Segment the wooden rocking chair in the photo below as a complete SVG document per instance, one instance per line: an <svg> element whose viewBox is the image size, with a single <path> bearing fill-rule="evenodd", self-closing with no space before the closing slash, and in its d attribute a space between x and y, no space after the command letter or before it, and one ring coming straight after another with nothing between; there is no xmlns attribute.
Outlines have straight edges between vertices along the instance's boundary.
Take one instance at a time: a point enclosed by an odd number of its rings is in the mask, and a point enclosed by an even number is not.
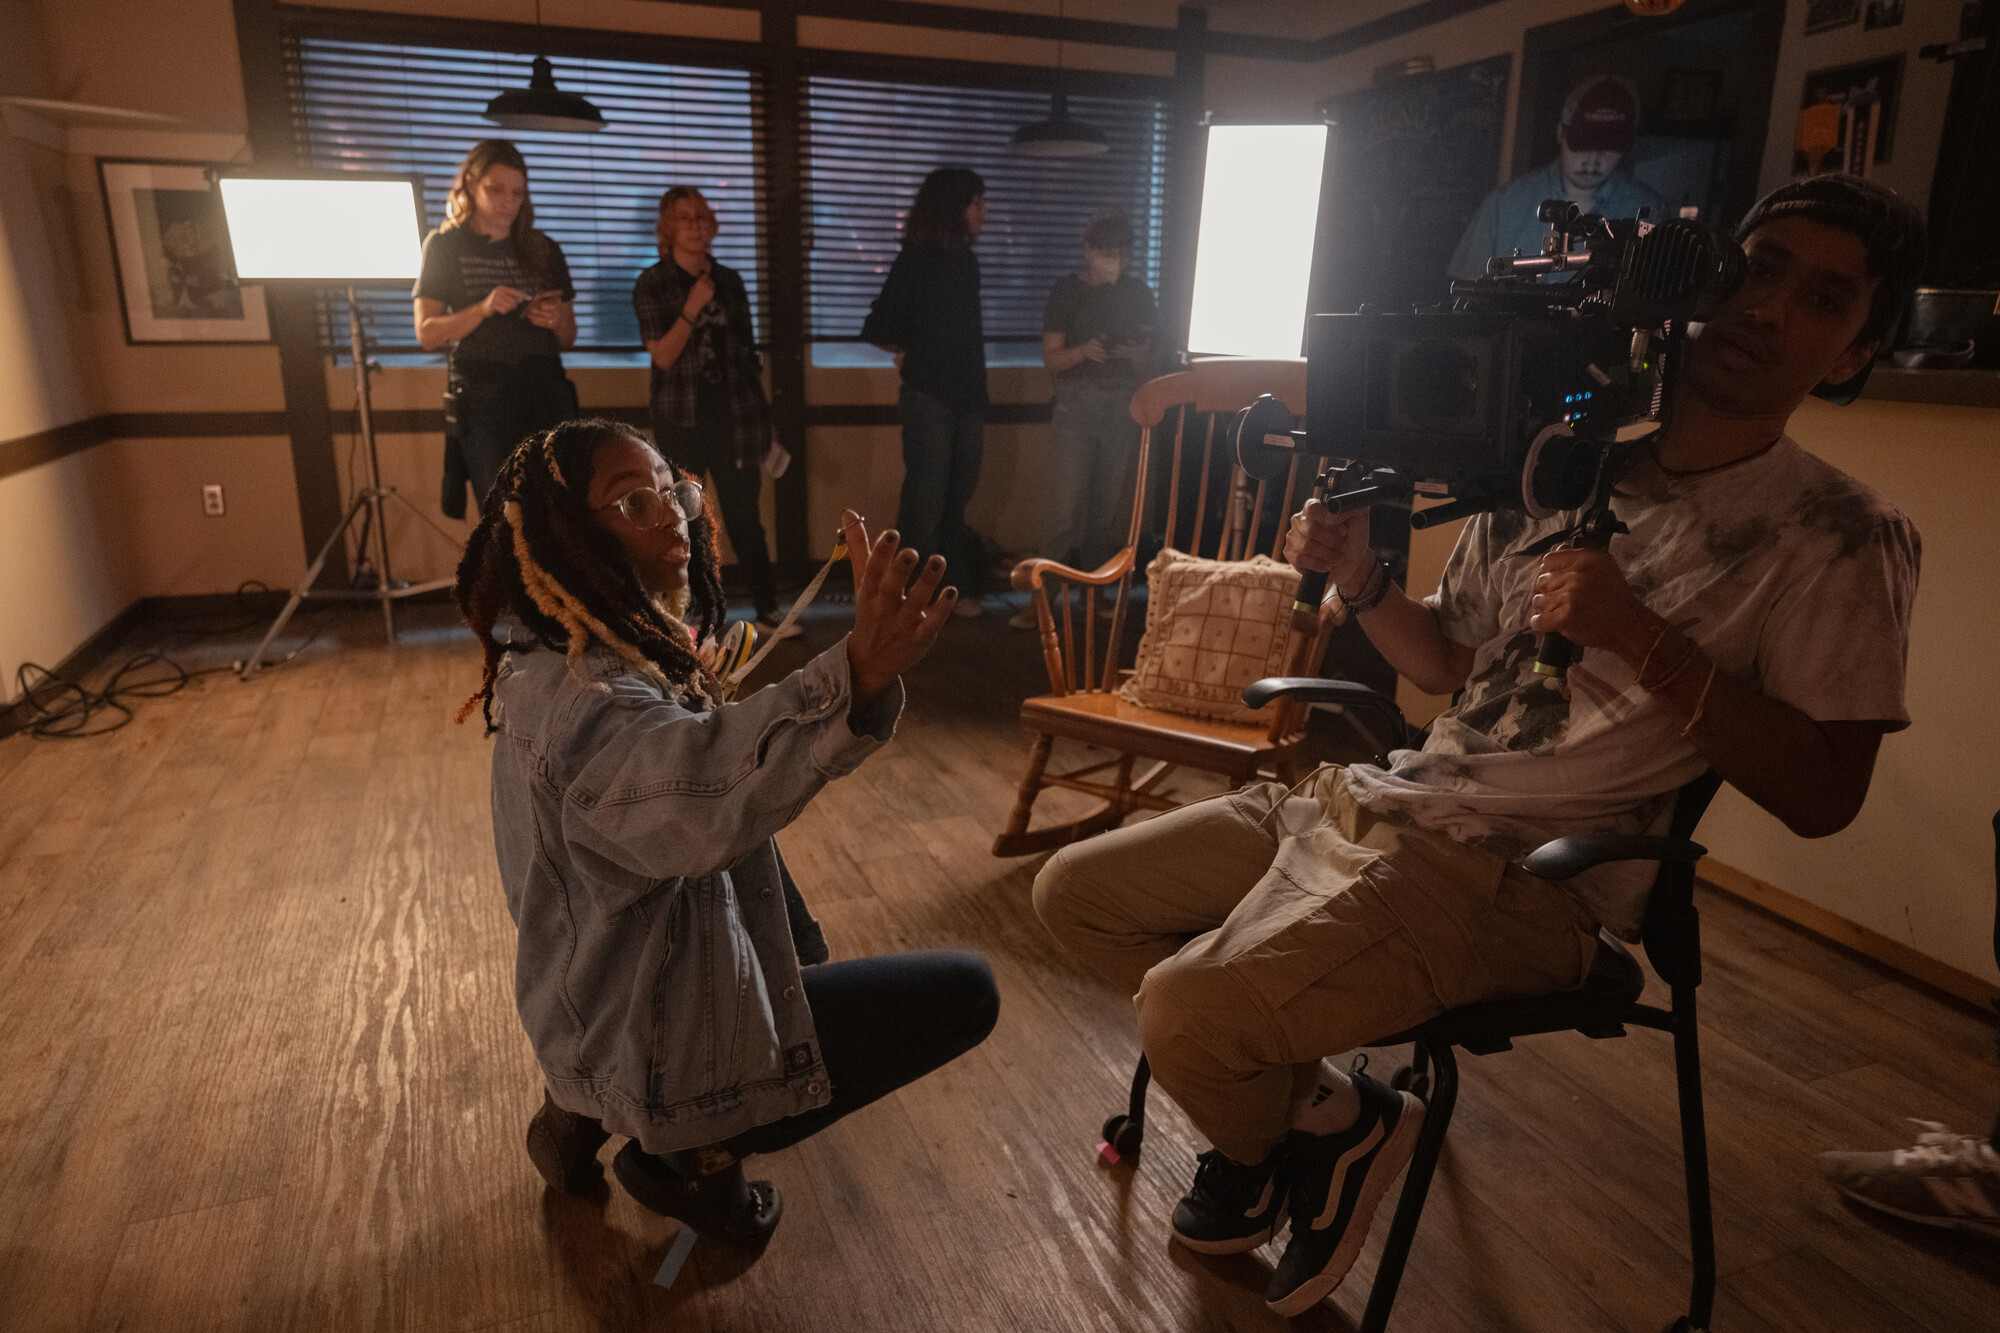
<svg viewBox="0 0 2000 1333"><path fill-rule="evenodd" d="M1142 429L1132 515L1125 547L1098 569L1087 573L1044 558L1016 563L1010 578L1015 589L1032 591L1051 692L1024 700L1020 722L1036 737L1013 811L992 849L997 856L1023 856L1051 850L1117 826L1136 809L1166 810L1179 803L1157 789L1178 766L1221 774L1240 787L1264 772L1290 783L1302 775L1306 707L1289 704L1268 721L1238 722L1193 717L1132 704L1117 692L1130 670L1121 652L1135 564L1151 495L1166 487L1165 545L1198 556L1239 562L1261 553L1281 560L1289 515L1311 489L1310 464L1296 459L1285 478L1283 500L1274 521L1264 521L1272 482L1251 482L1233 459L1215 468L1219 419L1270 392L1299 414L1305 407L1306 363L1302 360L1205 359L1139 387L1131 402L1131 414ZM1098 797L1102 806L1069 822L1031 830L1031 815L1038 794L1050 786ZM1286 645L1286 674L1316 675L1333 624L1324 602L1312 633L1293 627ZM1110 751L1113 755L1058 774L1047 771L1058 738ZM1194 513L1185 533L1176 534L1185 507L1183 449L1191 449L1188 422L1203 414L1200 472L1187 475ZM1174 410L1171 452L1156 446L1155 432ZM1112 599L1109 630L1100 643L1097 608L1106 594ZM1219 532L1205 551L1203 536L1213 514L1220 514ZM1151 765L1134 777L1141 759Z"/></svg>

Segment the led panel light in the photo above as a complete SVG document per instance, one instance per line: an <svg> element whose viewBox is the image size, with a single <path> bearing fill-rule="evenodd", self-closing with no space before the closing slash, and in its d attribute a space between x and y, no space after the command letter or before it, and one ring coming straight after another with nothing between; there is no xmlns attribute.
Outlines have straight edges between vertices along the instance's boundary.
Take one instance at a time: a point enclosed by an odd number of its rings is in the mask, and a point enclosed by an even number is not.
<svg viewBox="0 0 2000 1333"><path fill-rule="evenodd" d="M1328 134L1326 124L1253 126L1219 125L1209 127L1188 343L1191 353L1267 358L1297 358L1302 352Z"/></svg>
<svg viewBox="0 0 2000 1333"><path fill-rule="evenodd" d="M423 215L416 183L408 179L351 179L224 176L218 181L238 276L245 281L290 279L330 282L413 280L420 273Z"/></svg>

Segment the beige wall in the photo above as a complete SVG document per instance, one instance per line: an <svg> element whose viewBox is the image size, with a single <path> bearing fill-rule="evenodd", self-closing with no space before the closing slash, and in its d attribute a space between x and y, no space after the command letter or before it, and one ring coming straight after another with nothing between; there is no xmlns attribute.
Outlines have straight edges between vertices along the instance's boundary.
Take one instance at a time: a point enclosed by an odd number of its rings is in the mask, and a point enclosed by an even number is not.
<svg viewBox="0 0 2000 1333"><path fill-rule="evenodd" d="M1810 400L1793 419L1792 433L1806 448L1872 486L1908 513L1923 534L1922 574L1911 637L1907 696L1912 726L1885 739L1868 800L1853 826L1829 839L1804 841L1727 788L1701 828L1701 839L1722 862L1973 975L1998 982L1991 945L1995 899L1992 818L2000 803L2000 714L1988 697L2000 656L2000 600L1995 599L1991 499L2000 493L2000 411L1864 401L1843 409Z"/></svg>
<svg viewBox="0 0 2000 1333"><path fill-rule="evenodd" d="M119 526L105 499L103 461L89 455L68 458L0 479L0 699L13 700L16 668L26 660L50 667L118 612L130 599ZM19 438L83 419L94 412L91 378L73 324L73 265L64 266L62 156L49 145L53 128L17 119L0 131L0 440ZM0 94L47 97L51 92L38 12L23 0L1 0Z"/></svg>

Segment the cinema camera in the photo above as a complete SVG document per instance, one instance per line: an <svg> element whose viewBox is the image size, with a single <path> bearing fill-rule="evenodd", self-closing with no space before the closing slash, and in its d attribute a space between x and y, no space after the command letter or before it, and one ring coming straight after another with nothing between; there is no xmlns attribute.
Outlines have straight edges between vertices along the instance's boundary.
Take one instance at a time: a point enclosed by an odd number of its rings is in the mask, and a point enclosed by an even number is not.
<svg viewBox="0 0 2000 1333"><path fill-rule="evenodd" d="M1574 203L1551 199L1537 213L1550 229L1541 255L1494 258L1484 279L1453 282L1451 310L1316 315L1307 323L1307 414L1301 430L1283 403L1267 396L1240 413L1228 427L1240 463L1253 479L1281 477L1301 453L1322 460L1314 494L1335 511L1409 502L1418 493L1446 501L1411 514L1412 526L1425 528L1495 509L1519 509L1540 520L1579 511L1577 525L1547 542L1602 547L1622 528L1610 510L1611 488L1646 438L1665 424L1690 325L1708 319L1741 282L1746 260L1733 238L1696 220L1612 220L1580 212ZM1535 669L1561 677L1573 656L1573 644L1546 634ZM1325 575L1306 574L1297 597L1300 609L1318 608Z"/></svg>

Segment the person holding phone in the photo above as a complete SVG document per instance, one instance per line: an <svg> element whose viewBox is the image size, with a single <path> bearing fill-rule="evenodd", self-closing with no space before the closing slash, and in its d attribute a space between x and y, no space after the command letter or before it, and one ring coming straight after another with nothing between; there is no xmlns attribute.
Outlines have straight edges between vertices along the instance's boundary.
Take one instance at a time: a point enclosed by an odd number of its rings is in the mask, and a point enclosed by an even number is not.
<svg viewBox="0 0 2000 1333"><path fill-rule="evenodd" d="M719 230L718 218L699 188L678 184L663 193L655 223L660 260L639 275L632 296L642 339L651 359L650 407L656 444L667 458L696 475L708 475L717 493L725 532L749 589L758 625L768 632L782 628L776 583L759 511L762 474L780 472L746 287L738 272L714 259L710 248ZM784 638L799 632L795 625L783 630Z"/></svg>
<svg viewBox="0 0 2000 1333"><path fill-rule="evenodd" d="M1127 531L1139 433L1129 409L1131 396L1144 378L1156 316L1155 296L1146 283L1125 270L1135 239L1130 221L1121 210L1102 210L1091 218L1083 231L1083 267L1055 284L1045 308L1042 357L1054 383L1047 492L1042 501L1041 555L1089 570L1101 565L1118 550ZM1018 627L1034 628L1031 607L1010 621Z"/></svg>
<svg viewBox="0 0 2000 1333"><path fill-rule="evenodd" d="M576 392L564 372L560 354L576 342L575 292L561 247L534 226L525 159L510 141L491 139L478 141L460 164L447 199L447 221L425 239L421 271L414 289L414 324L419 343L427 352L448 347L446 406L447 436L441 508L448 517L466 517L465 486L470 482L477 502L491 487L504 461L523 438L579 414Z"/></svg>

